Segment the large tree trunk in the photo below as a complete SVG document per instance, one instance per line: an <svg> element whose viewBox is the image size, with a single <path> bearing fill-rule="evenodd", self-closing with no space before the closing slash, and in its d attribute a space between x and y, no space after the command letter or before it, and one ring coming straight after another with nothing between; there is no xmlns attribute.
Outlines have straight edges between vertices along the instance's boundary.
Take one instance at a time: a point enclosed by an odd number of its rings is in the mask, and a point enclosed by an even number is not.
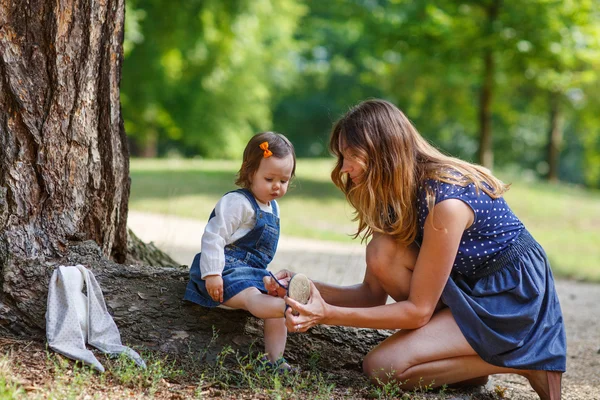
<svg viewBox="0 0 600 400"><path fill-rule="evenodd" d="M20 1L1 0L0 15L0 146L2 153L0 179L0 268L2 275L2 315L17 313L26 317L35 314L39 305L35 300L46 292L39 286L46 272L42 260L55 258L64 253L70 240L92 240L99 244L105 256L124 261L127 249L127 205L130 184L127 145L120 110L119 87L121 72L124 13L123 0L109 0L102 2L70 0L46 1L42 0ZM40 323L37 319L24 318L29 322Z"/></svg>
<svg viewBox="0 0 600 400"><path fill-rule="evenodd" d="M0 331L43 338L49 277L58 265L83 264L97 276L109 307L126 342L174 353L203 352L209 343L214 342L213 352L226 343L242 351L248 350L253 341L261 342L260 321L241 311L208 310L186 304L182 300L188 273L186 269L164 267L173 263L150 246L145 247L131 234L130 246L136 250L128 253L126 221L129 190L128 150L119 104L124 16L124 0L57 0L52 2L43 0L16 1L0 0L0 276ZM311 352L324 351L334 366L357 368L362 354L388 334L383 332L320 327L308 335L292 335L290 358L307 358ZM154 266L132 265L132 257ZM213 327L219 334L213 337Z"/></svg>
<svg viewBox="0 0 600 400"><path fill-rule="evenodd" d="M550 107L547 155L548 168L547 179L552 182L558 182L559 161L562 144L562 115L560 105L561 94L557 92L551 92L549 96Z"/></svg>
<svg viewBox="0 0 600 400"><path fill-rule="evenodd" d="M483 60L483 74L482 85L480 93L479 115L480 137L479 144L478 163L489 169L493 167L492 129L491 125L492 119L492 114L491 107L493 98L495 65L493 44L489 43L484 47ZM500 0L492 0L486 9L487 20L486 27L488 37L493 37L494 26L497 22L500 5Z"/></svg>

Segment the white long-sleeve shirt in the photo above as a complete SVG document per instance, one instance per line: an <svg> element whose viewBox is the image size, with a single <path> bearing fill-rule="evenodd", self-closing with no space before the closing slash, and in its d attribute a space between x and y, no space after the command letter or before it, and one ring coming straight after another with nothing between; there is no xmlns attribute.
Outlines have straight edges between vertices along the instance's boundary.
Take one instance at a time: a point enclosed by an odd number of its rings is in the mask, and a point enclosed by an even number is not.
<svg viewBox="0 0 600 400"><path fill-rule="evenodd" d="M225 246L243 237L253 229L256 223L256 216L253 206L247 198L241 193L233 192L223 196L215 206L215 216L209 220L206 226L202 237L201 246L200 268L202 279L210 275L221 275L224 268L225 262L224 250ZM265 204L256 200L260 208L266 212L272 213L272 208L271 204Z"/></svg>

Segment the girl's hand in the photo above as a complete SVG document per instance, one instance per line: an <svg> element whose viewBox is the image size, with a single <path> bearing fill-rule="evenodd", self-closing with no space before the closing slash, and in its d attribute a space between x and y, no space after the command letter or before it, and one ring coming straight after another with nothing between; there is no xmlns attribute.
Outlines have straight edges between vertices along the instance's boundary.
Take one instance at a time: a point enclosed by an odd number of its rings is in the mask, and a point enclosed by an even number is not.
<svg viewBox="0 0 600 400"><path fill-rule="evenodd" d="M205 283L207 291L213 300L222 304L223 300L223 278L219 275L210 275L205 278Z"/></svg>
<svg viewBox="0 0 600 400"><path fill-rule="evenodd" d="M320 293L312 281L310 281L311 295L308 303L304 305L286 296L284 299L290 307L286 313L286 326L289 332L306 332L309 328L325 322L328 306L320 294ZM292 311L296 311L300 314L295 317L292 313Z"/></svg>

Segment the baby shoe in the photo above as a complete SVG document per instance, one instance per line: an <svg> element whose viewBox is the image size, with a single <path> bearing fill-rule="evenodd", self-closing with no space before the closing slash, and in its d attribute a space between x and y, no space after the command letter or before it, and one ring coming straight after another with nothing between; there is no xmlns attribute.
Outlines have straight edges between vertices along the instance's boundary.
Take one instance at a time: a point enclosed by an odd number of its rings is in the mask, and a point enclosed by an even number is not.
<svg viewBox="0 0 600 400"><path fill-rule="evenodd" d="M288 285L287 292L288 290L287 296L302 304L307 304L309 300L311 291L310 282L306 275L300 273L296 273L291 279ZM297 311L293 311L293 315L298 315ZM286 309L287 312L287 306Z"/></svg>
<svg viewBox="0 0 600 400"><path fill-rule="evenodd" d="M290 366L289 362L283 357L280 358L274 362L269 361L267 357L263 356L261 359L262 368L266 371L278 374L293 373L297 373L301 372L299 368Z"/></svg>

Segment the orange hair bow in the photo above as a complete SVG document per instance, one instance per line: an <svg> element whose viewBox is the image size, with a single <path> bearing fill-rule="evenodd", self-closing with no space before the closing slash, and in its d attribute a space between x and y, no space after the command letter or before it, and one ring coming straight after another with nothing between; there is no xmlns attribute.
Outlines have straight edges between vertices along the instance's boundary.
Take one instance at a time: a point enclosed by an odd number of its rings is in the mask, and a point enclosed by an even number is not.
<svg viewBox="0 0 600 400"><path fill-rule="evenodd" d="M266 158L267 158L273 155L273 153L267 148L269 147L268 142L264 141L266 142L261 143L259 147L260 147L260 149L264 150L263 157Z"/></svg>

